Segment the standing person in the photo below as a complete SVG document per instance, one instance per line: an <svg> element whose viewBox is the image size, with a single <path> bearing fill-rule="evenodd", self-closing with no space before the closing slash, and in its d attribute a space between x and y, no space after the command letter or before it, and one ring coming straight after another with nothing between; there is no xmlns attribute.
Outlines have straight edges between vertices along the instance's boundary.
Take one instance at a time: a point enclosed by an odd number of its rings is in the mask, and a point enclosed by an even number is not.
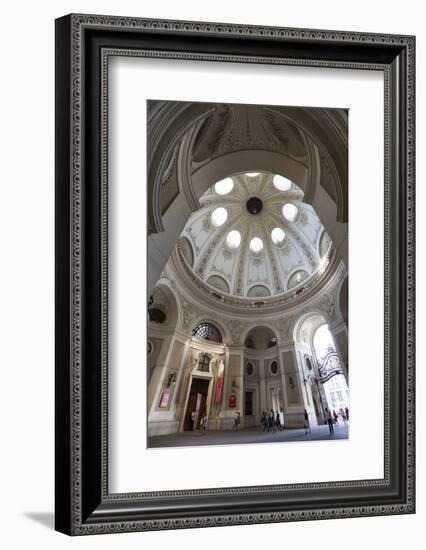
<svg viewBox="0 0 426 550"><path fill-rule="evenodd" d="M281 422L280 415L279 411L276 411L276 427L277 431L282 431L282 427Z"/></svg>
<svg viewBox="0 0 426 550"><path fill-rule="evenodd" d="M329 409L327 407L325 410L326 415L326 419L328 424L330 435L334 435L333 418L333 417Z"/></svg>
<svg viewBox="0 0 426 550"><path fill-rule="evenodd" d="M309 434L307 433L311 434L311 430L310 426L308 413L306 409L304 409L304 421L305 435Z"/></svg>
<svg viewBox="0 0 426 550"><path fill-rule="evenodd" d="M265 432L266 428L266 415L265 411L262 411L261 419L262 431Z"/></svg>
<svg viewBox="0 0 426 550"><path fill-rule="evenodd" d="M343 408L340 408L339 413L342 418L342 419L343 420L345 427L347 423L347 419L345 411L344 412Z"/></svg>
<svg viewBox="0 0 426 550"><path fill-rule="evenodd" d="M334 423L337 424L338 422L338 416L335 410L333 408L333 413Z"/></svg>
<svg viewBox="0 0 426 550"><path fill-rule="evenodd" d="M266 430L268 433L270 430L269 416L267 412L268 411L264 411L264 431Z"/></svg>
<svg viewBox="0 0 426 550"><path fill-rule="evenodd" d="M197 411L193 411L191 414L191 430L194 431L195 429L196 412Z"/></svg>
<svg viewBox="0 0 426 550"><path fill-rule="evenodd" d="M273 432L275 433L276 429L275 428L275 417L273 409L271 409L270 412L269 421L270 419L270 426Z"/></svg>
<svg viewBox="0 0 426 550"><path fill-rule="evenodd" d="M206 415L202 417L201 422L201 430L203 435L206 435L207 425L207 415Z"/></svg>
<svg viewBox="0 0 426 550"><path fill-rule="evenodd" d="M236 411L236 414L234 420L233 431L238 431L239 426L240 422L240 412L238 411Z"/></svg>
<svg viewBox="0 0 426 550"><path fill-rule="evenodd" d="M347 406L345 408L345 412L346 420L349 421L349 410Z"/></svg>

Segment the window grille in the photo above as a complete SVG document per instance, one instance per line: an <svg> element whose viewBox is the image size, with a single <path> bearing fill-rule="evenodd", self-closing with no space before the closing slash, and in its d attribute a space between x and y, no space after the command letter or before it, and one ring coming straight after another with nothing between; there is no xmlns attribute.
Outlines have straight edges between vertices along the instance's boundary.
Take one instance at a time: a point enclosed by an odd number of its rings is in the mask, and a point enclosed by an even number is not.
<svg viewBox="0 0 426 550"><path fill-rule="evenodd" d="M214 325L210 323L201 323L195 328L193 332L193 336L197 337L197 338L211 341L221 343L222 341L222 336L218 328Z"/></svg>

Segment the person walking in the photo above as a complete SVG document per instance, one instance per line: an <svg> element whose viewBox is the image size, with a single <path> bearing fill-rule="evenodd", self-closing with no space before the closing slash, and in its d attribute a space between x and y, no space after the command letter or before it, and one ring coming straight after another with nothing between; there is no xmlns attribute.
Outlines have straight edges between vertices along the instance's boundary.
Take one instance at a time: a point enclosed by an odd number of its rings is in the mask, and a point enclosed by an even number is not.
<svg viewBox="0 0 426 550"><path fill-rule="evenodd" d="M334 435L333 418L331 411L327 408L325 410L326 415L326 419L329 429L330 435Z"/></svg>
<svg viewBox="0 0 426 550"><path fill-rule="evenodd" d="M266 430L268 433L270 430L270 421L269 416L267 412L268 411L264 411L264 431Z"/></svg>
<svg viewBox="0 0 426 550"><path fill-rule="evenodd" d="M270 426L273 432L275 433L276 430L275 425L275 415L273 409L272 410L271 408L269 417L270 425Z"/></svg>
<svg viewBox="0 0 426 550"><path fill-rule="evenodd" d="M267 412L263 411L262 412L261 418L262 432L265 432L267 428L267 424L266 413Z"/></svg>
<svg viewBox="0 0 426 550"><path fill-rule="evenodd" d="M277 431L282 431L282 427L281 422L280 415L279 411L276 411L276 421L275 423Z"/></svg>
<svg viewBox="0 0 426 550"><path fill-rule="evenodd" d="M309 417L308 413L306 409L304 409L304 421L305 435L309 434L307 433L311 434L311 430L309 421Z"/></svg>
<svg viewBox="0 0 426 550"><path fill-rule="evenodd" d="M233 431L238 431L239 426L240 422L240 413L241 412L237 411L234 420Z"/></svg>
<svg viewBox="0 0 426 550"><path fill-rule="evenodd" d="M337 426L338 420L338 415L334 409L333 410L333 414L334 422Z"/></svg>
<svg viewBox="0 0 426 550"><path fill-rule="evenodd" d="M191 430L194 431L195 429L196 412L194 410L191 414Z"/></svg>
<svg viewBox="0 0 426 550"><path fill-rule="evenodd" d="M343 408L340 408L339 413L343 421L345 426L347 425L347 419L345 411L344 412Z"/></svg>
<svg viewBox="0 0 426 550"><path fill-rule="evenodd" d="M201 422L201 429L202 435L206 435L207 425L207 415L206 415L202 417Z"/></svg>

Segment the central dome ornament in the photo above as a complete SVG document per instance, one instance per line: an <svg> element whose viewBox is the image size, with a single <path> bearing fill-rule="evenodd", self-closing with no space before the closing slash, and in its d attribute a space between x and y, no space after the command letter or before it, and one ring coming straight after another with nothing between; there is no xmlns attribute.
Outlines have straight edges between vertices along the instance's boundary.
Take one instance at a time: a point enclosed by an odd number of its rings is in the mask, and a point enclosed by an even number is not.
<svg viewBox="0 0 426 550"><path fill-rule="evenodd" d="M254 214L259 214L261 211L263 207L263 203L262 203L261 199L260 199L256 197L251 197L251 198L247 200L246 206L249 213Z"/></svg>

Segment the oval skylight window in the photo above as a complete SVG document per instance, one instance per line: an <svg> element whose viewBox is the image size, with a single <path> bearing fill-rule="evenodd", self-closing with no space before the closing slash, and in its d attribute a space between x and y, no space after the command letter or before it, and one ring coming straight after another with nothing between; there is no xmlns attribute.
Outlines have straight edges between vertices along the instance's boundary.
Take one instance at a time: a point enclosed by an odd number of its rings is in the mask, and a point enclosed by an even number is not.
<svg viewBox="0 0 426 550"><path fill-rule="evenodd" d="M262 240L258 237L255 237L251 240L250 245L250 250L255 253L258 253L262 251L263 249L263 244Z"/></svg>
<svg viewBox="0 0 426 550"><path fill-rule="evenodd" d="M285 237L285 233L281 228L275 227L271 232L271 238L274 244L277 244L282 243Z"/></svg>
<svg viewBox="0 0 426 550"><path fill-rule="evenodd" d="M231 192L234 186L233 180L229 177L219 181L214 185L214 189L217 194L221 195L225 195Z"/></svg>
<svg viewBox="0 0 426 550"><path fill-rule="evenodd" d="M245 175L249 177L256 177L261 173L259 172L247 172Z"/></svg>
<svg viewBox="0 0 426 550"><path fill-rule="evenodd" d="M226 222L228 215L227 211L226 209L222 207L218 207L212 212L211 216L211 220L212 224L216 227L218 227L222 225Z"/></svg>
<svg viewBox="0 0 426 550"><path fill-rule="evenodd" d="M299 270L294 273L290 278L287 285L289 290L297 286L304 280L308 277L308 273L307 272L303 270Z"/></svg>
<svg viewBox="0 0 426 550"><path fill-rule="evenodd" d="M273 183L276 188L277 189L281 191L286 191L290 189L292 185L292 182L288 179L280 175L275 175L273 178Z"/></svg>
<svg viewBox="0 0 426 550"><path fill-rule="evenodd" d="M241 242L241 236L240 232L236 230L233 230L227 234L226 243L227 244L229 248L234 249L238 248Z"/></svg>
<svg viewBox="0 0 426 550"><path fill-rule="evenodd" d="M283 215L288 221L293 222L295 221L297 217L298 211L297 207L293 204L291 203L287 203L282 207L282 211Z"/></svg>

